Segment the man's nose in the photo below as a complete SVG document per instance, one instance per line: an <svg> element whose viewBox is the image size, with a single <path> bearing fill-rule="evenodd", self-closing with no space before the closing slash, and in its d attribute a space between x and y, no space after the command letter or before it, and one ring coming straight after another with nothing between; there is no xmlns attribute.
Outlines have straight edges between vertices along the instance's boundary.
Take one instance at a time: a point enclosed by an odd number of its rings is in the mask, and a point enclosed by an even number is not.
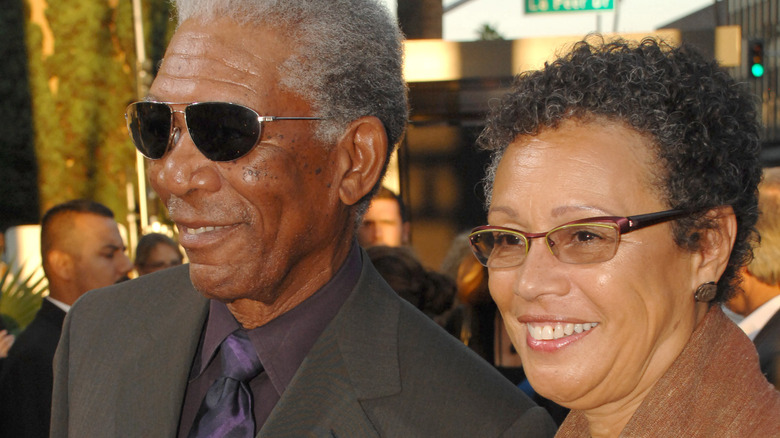
<svg viewBox="0 0 780 438"><path fill-rule="evenodd" d="M117 267L117 272L122 276L128 275L133 268L133 264L132 262L125 252L121 252L118 256Z"/></svg>
<svg viewBox="0 0 780 438"><path fill-rule="evenodd" d="M186 128L176 128L180 131L175 136L165 155L160 160L152 160L149 167L150 180L158 194L168 193L181 197L193 190L217 191L220 186L220 178L216 168L216 163L206 158L196 147Z"/></svg>

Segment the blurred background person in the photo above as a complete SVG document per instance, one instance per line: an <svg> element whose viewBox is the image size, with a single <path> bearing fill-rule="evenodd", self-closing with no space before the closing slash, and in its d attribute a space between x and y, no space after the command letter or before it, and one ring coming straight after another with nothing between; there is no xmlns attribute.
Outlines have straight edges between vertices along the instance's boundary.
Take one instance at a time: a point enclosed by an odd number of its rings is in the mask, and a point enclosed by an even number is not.
<svg viewBox="0 0 780 438"><path fill-rule="evenodd" d="M454 238L441 267L442 272L454 277L457 291L455 303L444 319L444 328L460 340L498 370L506 378L521 389L539 405L545 408L559 426L563 422L569 410L543 397L534 390L526 378L521 359L509 336L497 307L490 294L488 286L488 270L473 256L469 243L470 230L460 233Z"/></svg>
<svg viewBox="0 0 780 438"><path fill-rule="evenodd" d="M382 245L394 247L409 244L409 233L410 225L405 206L401 198L388 188L382 186L372 200L367 211L364 215L358 231L358 243L365 248L376 245Z"/></svg>
<svg viewBox="0 0 780 438"><path fill-rule="evenodd" d="M6 358L11 347L15 341L15 337L6 330L2 321L0 318L0 367L3 365L1 360Z"/></svg>
<svg viewBox="0 0 780 438"><path fill-rule="evenodd" d="M487 361L498 368L504 375L517 385L521 380L512 369L516 369L520 373L520 361L515 349L499 348L497 339L501 339L500 332L506 332L500 324L500 316L489 292L487 269L478 262L471 252L468 239L469 231L461 233L455 237L442 263L441 271L455 279L457 293L455 305L448 317L446 329ZM503 354L514 350L515 358L508 354Z"/></svg>
<svg viewBox="0 0 780 438"><path fill-rule="evenodd" d="M177 242L165 234L157 233L149 233L140 238L136 247L135 258L135 270L139 276L144 275L164 269L183 264L183 255Z"/></svg>
<svg viewBox="0 0 780 438"><path fill-rule="evenodd" d="M455 295L455 284L453 279L441 273L425 268L415 255L410 247L393 247L381 245L365 248L372 263L380 274L396 293L439 324L444 326L443 315L453 306Z"/></svg>
<svg viewBox="0 0 780 438"><path fill-rule="evenodd" d="M2 368L9 351L15 340L15 336L7 331L1 317L0 319L0 377L2 374Z"/></svg>
<svg viewBox="0 0 780 438"><path fill-rule="evenodd" d="M754 346L739 328L723 314L720 304L735 292L738 269L748 261L757 213L757 187L761 174L755 99L713 62L689 48L672 48L649 38L637 44L618 40L607 44L595 37L576 44L567 54L538 71L520 74L511 90L492 111L479 143L493 155L485 180L489 226L476 228L470 237L476 256L489 268L489 287L534 390L571 410L556 437L661 436L665 437L780 436L780 394L760 373Z"/></svg>
<svg viewBox="0 0 780 438"><path fill-rule="evenodd" d="M40 309L31 323L18 337L9 352L0 377L0 436L7 437L43 438L49 436L50 409L52 393L52 363L66 313L74 302L87 291L113 284L126 278L132 267L112 211L103 205L89 200L73 200L54 206L44 214L41 225L41 258L44 272L49 284L49 294L43 301Z"/></svg>
<svg viewBox="0 0 780 438"><path fill-rule="evenodd" d="M759 209L760 213L756 226L760 237L753 251L754 256L751 262L739 272L742 280L741 289L726 304L731 310L745 318L738 324L753 342L758 352L761 370L767 378L776 388L780 388L780 166L763 170L763 179L759 187Z"/></svg>

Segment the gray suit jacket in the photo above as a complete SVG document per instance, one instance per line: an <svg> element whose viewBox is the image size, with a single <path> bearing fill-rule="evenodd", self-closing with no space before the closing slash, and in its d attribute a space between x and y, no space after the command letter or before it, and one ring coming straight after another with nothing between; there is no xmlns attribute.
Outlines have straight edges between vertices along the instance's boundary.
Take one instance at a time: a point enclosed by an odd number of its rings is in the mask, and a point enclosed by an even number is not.
<svg viewBox="0 0 780 438"><path fill-rule="evenodd" d="M552 437L556 426L544 409L537 407L485 362L395 294L374 269L364 254L364 267L359 282L340 311L318 339L265 424L258 437L331 437L500 436ZM208 301L193 289L186 265L85 294L68 313L56 356L51 437L175 437L187 380L208 311Z"/></svg>

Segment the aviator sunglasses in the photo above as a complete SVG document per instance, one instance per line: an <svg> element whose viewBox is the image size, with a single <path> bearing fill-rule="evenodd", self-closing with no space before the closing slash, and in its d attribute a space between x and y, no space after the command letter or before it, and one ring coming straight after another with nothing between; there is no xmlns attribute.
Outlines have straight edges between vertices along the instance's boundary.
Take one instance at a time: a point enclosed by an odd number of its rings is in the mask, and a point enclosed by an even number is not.
<svg viewBox="0 0 780 438"><path fill-rule="evenodd" d="M666 222L690 215L696 211L680 210L673 209L654 213L624 217L609 216L581 219L564 224L542 233L530 233L509 228L493 226L481 226L472 230L469 239L472 251L481 264L489 268L508 268L520 266L524 262L529 250L531 239L544 238L548 248L553 255L562 262L570 264L584 264L605 262L611 259L616 253L620 240L620 236L649 226Z"/></svg>
<svg viewBox="0 0 780 438"><path fill-rule="evenodd" d="M199 102L186 104L184 110L174 110L170 105L179 105L173 103L146 101L131 103L126 109L125 118L133 143L141 154L149 159L156 160L163 157L178 133L178 128L174 127L174 113L184 114L185 124L192 140L199 151L209 160L221 162L235 160L249 153L259 141L262 131L263 123L284 120L323 120L318 117L291 117L261 116L253 109L237 104L225 102Z"/></svg>

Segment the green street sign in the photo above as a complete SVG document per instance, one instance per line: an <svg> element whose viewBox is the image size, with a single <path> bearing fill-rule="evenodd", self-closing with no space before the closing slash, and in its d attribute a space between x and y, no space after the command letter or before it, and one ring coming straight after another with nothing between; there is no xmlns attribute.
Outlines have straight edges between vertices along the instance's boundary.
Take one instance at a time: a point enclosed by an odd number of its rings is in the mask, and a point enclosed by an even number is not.
<svg viewBox="0 0 780 438"><path fill-rule="evenodd" d="M533 13L560 12L585 11L605 11L614 9L614 0L525 0L525 13Z"/></svg>

